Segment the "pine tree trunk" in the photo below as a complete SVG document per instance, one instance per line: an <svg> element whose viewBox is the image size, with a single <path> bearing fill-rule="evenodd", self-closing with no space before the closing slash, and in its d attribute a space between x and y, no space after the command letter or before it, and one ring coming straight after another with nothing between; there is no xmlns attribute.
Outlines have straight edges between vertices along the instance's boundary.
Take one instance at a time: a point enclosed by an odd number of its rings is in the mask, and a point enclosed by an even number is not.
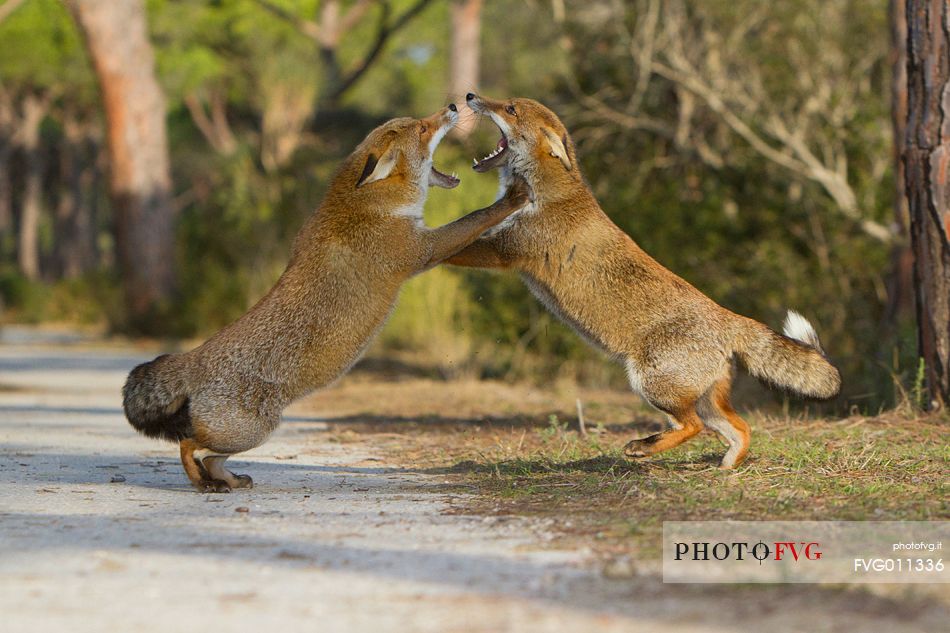
<svg viewBox="0 0 950 633"><path fill-rule="evenodd" d="M11 229L13 225L12 184L10 173L12 153L12 148L10 144L0 141L0 247L5 240L5 236Z"/></svg>
<svg viewBox="0 0 950 633"><path fill-rule="evenodd" d="M893 213L898 236L891 253L891 267L887 282L887 302L883 318L884 330L895 331L903 316L912 314L914 301L913 268L913 254L910 246L908 205L902 152L906 135L907 113L907 37L906 0L890 0L891 44L891 111L895 168ZM885 356L890 353L886 349Z"/></svg>
<svg viewBox="0 0 950 633"><path fill-rule="evenodd" d="M931 408L939 409L950 403L950 2L946 0L907 0L908 48L908 120L903 158L905 167L912 247L915 257L916 308L918 321L920 353L926 366L926 376Z"/></svg>
<svg viewBox="0 0 950 633"><path fill-rule="evenodd" d="M143 0L69 0L69 5L82 31L100 86L106 118L108 149L110 160L110 190L115 216L115 232L118 261L122 275L129 330L153 334L161 329L161 314L167 309L175 288L173 214L164 99L155 76L154 57L148 38L145 9Z"/></svg>
<svg viewBox="0 0 950 633"><path fill-rule="evenodd" d="M65 278L75 278L92 269L95 264L94 244L95 240L92 207L88 204L90 196L96 193L87 191L91 183L94 156L87 156L87 137L83 124L67 113L64 117L64 139L60 146L60 180L62 184L56 215L56 254L60 275Z"/></svg>
<svg viewBox="0 0 950 633"><path fill-rule="evenodd" d="M13 145L12 141L14 117L12 104L4 94L0 94L0 248L3 245L5 234L13 228L13 197L12 180L10 174Z"/></svg>
<svg viewBox="0 0 950 633"><path fill-rule="evenodd" d="M40 272L39 249L39 225L43 204L43 163L40 142L40 127L48 109L48 102L43 98L32 95L24 97L19 133L19 142L25 157L26 168L17 235L17 257L18 267L23 276L31 280L39 280Z"/></svg>

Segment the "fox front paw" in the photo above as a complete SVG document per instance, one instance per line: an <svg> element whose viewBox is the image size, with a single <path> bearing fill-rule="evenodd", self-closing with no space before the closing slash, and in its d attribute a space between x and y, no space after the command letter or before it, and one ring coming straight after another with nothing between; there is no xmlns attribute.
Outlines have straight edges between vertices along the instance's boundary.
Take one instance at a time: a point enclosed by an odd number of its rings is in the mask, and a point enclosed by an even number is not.
<svg viewBox="0 0 950 633"><path fill-rule="evenodd" d="M515 175L510 186L507 191L505 197L506 203L513 207L518 207L522 206L528 202L534 202L534 191L524 178L519 175Z"/></svg>

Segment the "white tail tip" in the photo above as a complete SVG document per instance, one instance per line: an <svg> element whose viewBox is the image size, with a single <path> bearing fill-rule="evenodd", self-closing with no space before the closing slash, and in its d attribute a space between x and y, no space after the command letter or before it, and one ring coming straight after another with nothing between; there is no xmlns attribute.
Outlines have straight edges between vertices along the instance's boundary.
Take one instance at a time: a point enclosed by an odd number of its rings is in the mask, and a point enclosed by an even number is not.
<svg viewBox="0 0 950 633"><path fill-rule="evenodd" d="M811 323L800 314L790 309L787 313L783 326L783 332L785 336L799 341L820 351L822 350L817 333Z"/></svg>

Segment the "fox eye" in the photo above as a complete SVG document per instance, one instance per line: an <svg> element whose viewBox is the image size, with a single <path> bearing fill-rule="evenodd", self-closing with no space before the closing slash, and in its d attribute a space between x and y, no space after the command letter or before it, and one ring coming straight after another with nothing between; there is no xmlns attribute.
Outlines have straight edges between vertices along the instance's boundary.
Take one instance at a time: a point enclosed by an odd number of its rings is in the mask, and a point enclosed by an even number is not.
<svg viewBox="0 0 950 633"><path fill-rule="evenodd" d="M508 114L512 115L516 115L516 110L514 106L509 104L505 106L505 110Z"/></svg>
<svg viewBox="0 0 950 633"><path fill-rule="evenodd" d="M421 124L420 129L420 133L424 133L423 134L427 132L428 128L426 124Z"/></svg>

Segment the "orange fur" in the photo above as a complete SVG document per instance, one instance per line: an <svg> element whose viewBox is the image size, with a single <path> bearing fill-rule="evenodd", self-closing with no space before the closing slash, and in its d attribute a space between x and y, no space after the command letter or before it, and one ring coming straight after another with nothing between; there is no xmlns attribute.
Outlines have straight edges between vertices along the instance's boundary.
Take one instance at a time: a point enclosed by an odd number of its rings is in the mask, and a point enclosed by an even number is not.
<svg viewBox="0 0 950 633"><path fill-rule="evenodd" d="M474 166L479 172L498 167L503 188L515 177L525 177L534 192L533 202L446 261L451 264L515 270L544 305L594 346L624 364L634 390L657 408L671 415L675 428L628 444L628 455L651 455L678 445L696 435L706 425L717 431L730 447L721 465L732 468L748 455L749 427L732 409L728 399L733 359L740 359L755 376L809 397L832 398L840 389L840 374L824 357L810 324L798 315L789 319L801 340L776 333L764 325L723 308L646 253L605 215L581 175L573 142L557 116L540 103L529 99L492 100L471 94L466 99L473 110L491 118L503 134L497 150Z"/></svg>

